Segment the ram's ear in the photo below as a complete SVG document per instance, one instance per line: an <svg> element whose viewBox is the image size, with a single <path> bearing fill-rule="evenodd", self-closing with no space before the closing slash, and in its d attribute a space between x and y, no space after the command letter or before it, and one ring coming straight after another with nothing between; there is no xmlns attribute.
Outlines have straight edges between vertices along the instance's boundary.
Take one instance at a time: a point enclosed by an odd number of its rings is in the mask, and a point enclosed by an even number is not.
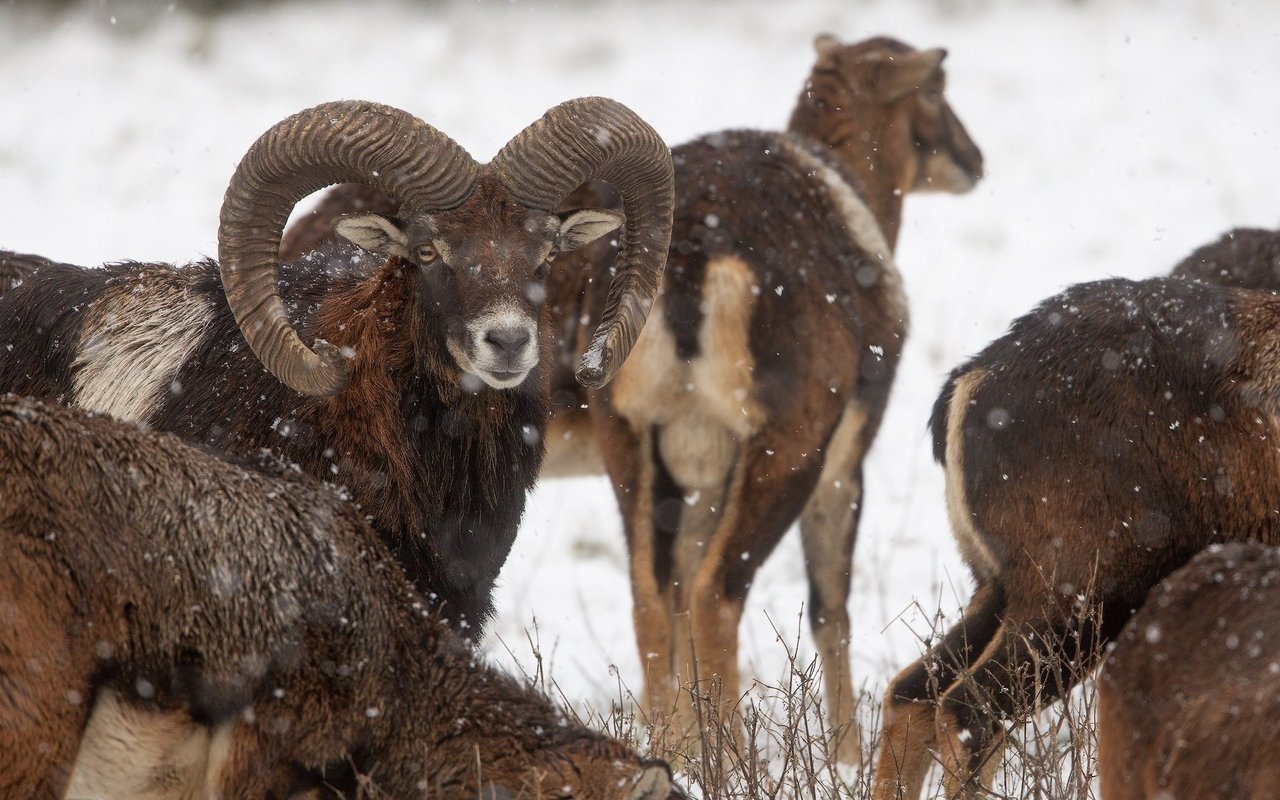
<svg viewBox="0 0 1280 800"><path fill-rule="evenodd" d="M348 214L338 218L335 224L335 230L342 237L368 251L389 257L394 256L408 259L408 238L399 221L377 214Z"/></svg>
<svg viewBox="0 0 1280 800"><path fill-rule="evenodd" d="M613 210L587 209L570 213L562 220L558 237L558 248L562 251L570 251L585 245L622 226L625 218L622 212Z"/></svg>

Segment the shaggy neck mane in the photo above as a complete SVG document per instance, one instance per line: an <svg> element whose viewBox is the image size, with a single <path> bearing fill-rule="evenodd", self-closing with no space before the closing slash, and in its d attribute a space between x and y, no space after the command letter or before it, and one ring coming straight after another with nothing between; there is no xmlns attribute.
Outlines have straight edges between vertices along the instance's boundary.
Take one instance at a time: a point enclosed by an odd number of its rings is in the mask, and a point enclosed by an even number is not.
<svg viewBox="0 0 1280 800"><path fill-rule="evenodd" d="M351 475L351 487L367 512L385 526L398 527L424 521L397 515L397 498L411 498L414 472L413 453L404 447L405 431L399 415L401 388L392 376L412 371L414 364L414 342L396 331L406 315L411 315L407 270L394 258L369 279L344 292L334 292L319 308L316 323L317 336L353 353L348 363L350 382L343 392L319 403L316 425L325 433L317 438L329 444L339 475Z"/></svg>

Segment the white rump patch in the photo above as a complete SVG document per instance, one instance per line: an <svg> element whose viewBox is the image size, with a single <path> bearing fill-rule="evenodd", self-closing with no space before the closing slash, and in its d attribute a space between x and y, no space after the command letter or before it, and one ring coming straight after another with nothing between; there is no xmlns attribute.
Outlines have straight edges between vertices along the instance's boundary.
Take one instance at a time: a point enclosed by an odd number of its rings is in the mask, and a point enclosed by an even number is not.
<svg viewBox="0 0 1280 800"><path fill-rule="evenodd" d="M73 369L74 403L83 409L106 414L130 423L146 423L169 393L184 391L175 381L179 370L211 323L213 312L208 302L191 292L182 276L172 271L153 270L111 286L93 305L82 330Z"/></svg>
<svg viewBox="0 0 1280 800"><path fill-rule="evenodd" d="M786 138L782 138L782 150L824 184L831 201L839 211L852 238L860 247L880 263L880 274L869 276L867 281L862 275L856 276L860 284L868 287L879 283L891 308L891 315L905 324L908 319L908 306L899 272L888 244L873 213L864 201L837 171L801 146Z"/></svg>
<svg viewBox="0 0 1280 800"><path fill-rule="evenodd" d="M979 527L969 504L965 488L964 465L965 460L963 427L966 415L971 407L971 400L987 373L981 369L974 369L959 377L955 382L947 411L947 428L945 453L946 495L947 510L953 533L962 556L980 580L992 579L1001 573L1001 565L995 554L987 544L983 532Z"/></svg>
<svg viewBox="0 0 1280 800"><path fill-rule="evenodd" d="M678 356L674 335L666 322L660 293L630 354L613 381L614 408L637 429L670 425L678 418L688 416L687 429L691 431L719 426L738 440L746 440L761 426L767 414L754 395L754 360L749 343L750 320L754 309L756 277L750 266L734 255L709 259L702 287L703 318L698 333L699 355L689 362ZM715 454L703 454L716 460Z"/></svg>

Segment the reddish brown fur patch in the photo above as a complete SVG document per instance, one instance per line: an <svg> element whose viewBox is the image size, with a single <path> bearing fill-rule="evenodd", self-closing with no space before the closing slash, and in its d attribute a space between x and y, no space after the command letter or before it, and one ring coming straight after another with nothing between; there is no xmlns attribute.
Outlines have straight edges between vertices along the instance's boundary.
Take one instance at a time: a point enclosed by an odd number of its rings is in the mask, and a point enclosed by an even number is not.
<svg viewBox="0 0 1280 800"><path fill-rule="evenodd" d="M317 423L325 428L340 467L343 459L360 464L384 464L386 479L396 487L395 491L366 498L366 503L390 503L394 497L410 497L414 494L412 454L406 451L404 421L400 415L400 388L391 376L407 372L414 364L413 340L400 326L412 287L412 273L397 259L390 259L375 277L362 283L350 292L329 294L316 317L320 336L337 345L354 351L349 363L350 381L345 391L322 402L317 410ZM374 507L366 509L381 519L388 516L387 510Z"/></svg>
<svg viewBox="0 0 1280 800"><path fill-rule="evenodd" d="M1129 719L1123 701L1115 695L1109 681L1103 676L1097 682L1098 710L1097 759L1101 796L1107 800L1141 800L1144 796L1144 782L1136 769L1135 759L1132 750L1133 736Z"/></svg>
<svg viewBox="0 0 1280 800"><path fill-rule="evenodd" d="M46 548L30 535L44 525L42 521L18 522L26 517L20 503L34 487L8 482L0 493L0 797L61 797L72 772L79 732L92 698L88 674L93 662L72 647L70 631L77 628L72 598L43 591L47 582L61 580L60 571L48 562Z"/></svg>
<svg viewBox="0 0 1280 800"><path fill-rule="evenodd" d="M1280 298L1268 292L1239 291L1231 294L1237 341L1227 343L1231 348L1241 347L1234 359L1239 374L1238 388L1247 405L1268 416L1272 425L1280 426Z"/></svg>

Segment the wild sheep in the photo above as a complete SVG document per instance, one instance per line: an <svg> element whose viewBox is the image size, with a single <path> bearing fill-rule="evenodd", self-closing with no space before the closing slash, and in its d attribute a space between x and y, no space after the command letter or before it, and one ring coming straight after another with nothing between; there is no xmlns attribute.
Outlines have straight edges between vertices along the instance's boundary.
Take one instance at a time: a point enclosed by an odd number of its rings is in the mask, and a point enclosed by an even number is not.
<svg viewBox="0 0 1280 800"><path fill-rule="evenodd" d="M588 384L605 383L627 355L656 292L669 237L672 178L669 152L655 132L628 109L605 98L582 98L559 105L510 141L489 164L480 167L455 141L401 110L364 102L330 102L273 125L249 150L226 191L219 234L220 265L119 264L91 270L49 265L0 299L0 341L15 346L0 359L0 390L65 401L237 454L270 448L311 475L345 486L384 537L414 582L456 626L477 630L490 612L491 587L508 552L543 454L550 332L543 320L543 283L553 258L619 226L621 213L586 210L559 217L549 212L562 197L591 177L611 182L622 197L628 219L608 310L577 374ZM342 219L340 233L365 248L335 247L283 265L276 257L284 224L296 199L339 181L362 181L396 199L399 216L358 215Z"/></svg>
<svg viewBox="0 0 1280 800"><path fill-rule="evenodd" d="M822 659L829 721L839 731L838 754L847 763L859 758L848 653L850 576L862 494L862 462L883 417L907 328L907 304L893 256L904 193L915 190L968 191L982 175L982 156L944 98L943 50L917 50L883 37L847 46L823 35L816 40L818 58L785 133L732 131L710 134L674 149L677 197L668 266L653 316L612 385L588 391L586 419L616 490L630 551L636 633L651 708L675 712L678 728L692 722L691 695L678 689L698 678L719 682L724 713L739 698L738 627L753 575L798 517L810 585L809 618ZM582 352L592 320L601 319L607 263L590 270L565 270L568 292L548 295L550 303L569 308L581 296L577 335L568 341ZM556 413L547 445L573 444L574 409L553 401ZM562 368L552 385L563 390L569 373Z"/></svg>
<svg viewBox="0 0 1280 800"><path fill-rule="evenodd" d="M373 788L395 798L555 797L676 798L667 766L644 760L626 746L573 722L545 697L479 661L459 637L431 613L373 529L336 490L288 468L254 469L217 458L172 436L141 431L103 416L8 395L0 399L0 680L0 796L61 798L70 785L73 796L168 796L286 798L304 790L329 795ZM162 734L150 741L161 759L152 785L119 785L147 754L111 750L140 726Z"/></svg>
<svg viewBox="0 0 1280 800"><path fill-rule="evenodd" d="M689 698L677 686L692 679L695 651L701 678L718 677L727 703L737 699L737 626L754 573L790 525L800 516L811 587L810 617L824 662L829 718L842 726L852 715L852 683L848 670L850 569L861 498L861 462L881 421L906 329L907 308L892 253L900 224L903 193L920 190L968 191L982 174L982 155L944 99L943 49L920 51L886 37L847 46L824 34L815 41L818 58L785 134L728 130L675 148L676 207L671 250L654 316L612 386L584 393L572 378L576 354L589 347L590 326L609 307L604 289L611 267L603 241L569 257L548 284L548 300L565 334L552 383L553 418L545 476L593 472L599 469L598 442L622 508L631 558L636 628L650 708L690 718ZM316 246L337 214L356 207L395 208L364 187L338 187L285 240L290 254ZM839 747L844 761L857 758L857 735L845 735Z"/></svg>
<svg viewBox="0 0 1280 800"><path fill-rule="evenodd" d="M941 760L948 796L974 797L982 768L992 765L1007 721L1023 706L1043 707L1062 695L1097 661L1101 647L1116 636L1151 587L1211 543L1233 540L1280 542L1280 453L1273 445L1280 432L1280 296L1165 277L1138 282L1115 279L1073 286L1014 322L1008 332L950 374L930 419L935 455L945 468L948 511L960 552L973 571L976 588L960 620L916 662L894 678L887 692L874 798L918 798L934 750Z"/></svg>
<svg viewBox="0 0 1280 800"><path fill-rule="evenodd" d="M1153 589L1107 655L1099 677L1098 771L1104 800L1157 800L1161 798L1195 798L1199 800L1270 800L1280 794L1280 550L1254 543L1236 543L1208 548Z"/></svg>
<svg viewBox="0 0 1280 800"><path fill-rule="evenodd" d="M1228 232L1214 242L1200 247L1175 267L1171 274L1176 277L1195 279L1224 286L1252 289L1280 290L1280 231L1251 228L1237 228Z"/></svg>

